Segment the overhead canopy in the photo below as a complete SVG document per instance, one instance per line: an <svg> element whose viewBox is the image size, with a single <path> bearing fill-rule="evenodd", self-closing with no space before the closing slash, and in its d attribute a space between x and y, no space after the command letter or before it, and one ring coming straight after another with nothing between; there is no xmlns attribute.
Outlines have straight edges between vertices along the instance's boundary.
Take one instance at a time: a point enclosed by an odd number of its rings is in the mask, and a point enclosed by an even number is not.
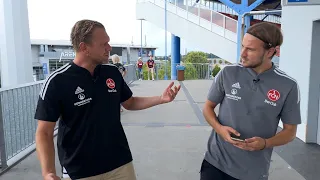
<svg viewBox="0 0 320 180"><path fill-rule="evenodd" d="M277 9L281 9L281 0L265 0L262 4L255 8L254 11L260 10ZM241 0L229 0L235 3L236 4L241 4ZM248 4L250 5L256 1L257 0L248 0ZM218 0L204 0L206 1L217 2L221 2Z"/></svg>

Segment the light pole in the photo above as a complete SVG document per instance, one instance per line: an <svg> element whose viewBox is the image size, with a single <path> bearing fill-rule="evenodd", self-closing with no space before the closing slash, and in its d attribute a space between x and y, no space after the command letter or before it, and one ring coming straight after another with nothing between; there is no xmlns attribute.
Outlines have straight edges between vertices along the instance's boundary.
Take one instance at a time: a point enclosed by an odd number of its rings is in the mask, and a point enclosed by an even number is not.
<svg viewBox="0 0 320 180"><path fill-rule="evenodd" d="M165 71L164 80L168 80L167 73L167 0L165 0Z"/></svg>
<svg viewBox="0 0 320 180"><path fill-rule="evenodd" d="M141 59L142 57L142 49L143 39L142 35L143 31L142 33L143 25L142 23L144 19L141 19L141 41L140 54Z"/></svg>

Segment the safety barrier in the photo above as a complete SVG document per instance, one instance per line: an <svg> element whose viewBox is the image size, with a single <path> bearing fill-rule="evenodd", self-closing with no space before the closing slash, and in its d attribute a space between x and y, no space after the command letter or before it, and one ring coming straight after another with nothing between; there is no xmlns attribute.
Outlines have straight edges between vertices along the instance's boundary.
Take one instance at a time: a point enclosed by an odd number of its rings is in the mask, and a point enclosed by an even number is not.
<svg viewBox="0 0 320 180"><path fill-rule="evenodd" d="M181 1L175 0L170 1L158 0L137 0L137 3L152 3L164 9L167 4L167 11L171 13L175 14L185 19L206 29L210 31L226 38L234 42L238 41L237 40L237 21L233 19L218 12L212 10L199 3L194 3L197 1L191 0L185 0Z"/></svg>
<svg viewBox="0 0 320 180"><path fill-rule="evenodd" d="M196 80L207 79L211 79L213 78L213 74L215 74L215 71L218 71L223 68L226 64L221 62L221 63L214 64L216 63L177 63L172 65L174 66L182 65L185 66L184 75L185 73L185 80ZM172 64L170 62L164 63L166 62L157 62L155 65L154 72L154 76L155 80L164 80L166 75L168 79L171 79L171 76ZM151 74L148 70L148 68L144 66L142 72L142 80L151 80ZM138 77L138 71L136 68L136 73ZM218 70L214 69L217 65Z"/></svg>
<svg viewBox="0 0 320 180"><path fill-rule="evenodd" d="M34 118L34 115L36 108L40 90L42 85L45 81L39 81L20 85L13 87L0 89L0 139L1 171L2 171L13 165L18 162L29 154L35 150L35 134L37 126L37 122ZM126 65L127 73L124 78L127 83L129 84L136 80L137 80L135 68L135 65ZM55 130L55 135L57 132Z"/></svg>

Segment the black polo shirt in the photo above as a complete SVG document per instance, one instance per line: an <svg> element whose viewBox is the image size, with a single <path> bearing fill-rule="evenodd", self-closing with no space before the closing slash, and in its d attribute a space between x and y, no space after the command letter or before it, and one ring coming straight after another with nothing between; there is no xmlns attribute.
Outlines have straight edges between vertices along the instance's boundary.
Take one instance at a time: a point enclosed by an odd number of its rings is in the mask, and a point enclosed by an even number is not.
<svg viewBox="0 0 320 180"><path fill-rule="evenodd" d="M56 122L60 116L57 144L60 163L64 167L71 178L76 179L88 177L108 172L132 161L132 156L120 119L120 103L126 101L132 96L132 92L125 82L117 67L113 65L98 65L95 69L93 76L85 69L71 62L52 73L45 82L41 90L35 115L35 119L53 122Z"/></svg>

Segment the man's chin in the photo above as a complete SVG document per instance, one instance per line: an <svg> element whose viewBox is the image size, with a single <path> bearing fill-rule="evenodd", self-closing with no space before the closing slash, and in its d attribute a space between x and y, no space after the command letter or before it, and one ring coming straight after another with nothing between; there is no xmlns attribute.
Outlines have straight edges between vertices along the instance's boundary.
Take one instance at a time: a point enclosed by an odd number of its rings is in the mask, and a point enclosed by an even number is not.
<svg viewBox="0 0 320 180"><path fill-rule="evenodd" d="M243 67L250 68L252 66L250 64L242 61L241 64Z"/></svg>

